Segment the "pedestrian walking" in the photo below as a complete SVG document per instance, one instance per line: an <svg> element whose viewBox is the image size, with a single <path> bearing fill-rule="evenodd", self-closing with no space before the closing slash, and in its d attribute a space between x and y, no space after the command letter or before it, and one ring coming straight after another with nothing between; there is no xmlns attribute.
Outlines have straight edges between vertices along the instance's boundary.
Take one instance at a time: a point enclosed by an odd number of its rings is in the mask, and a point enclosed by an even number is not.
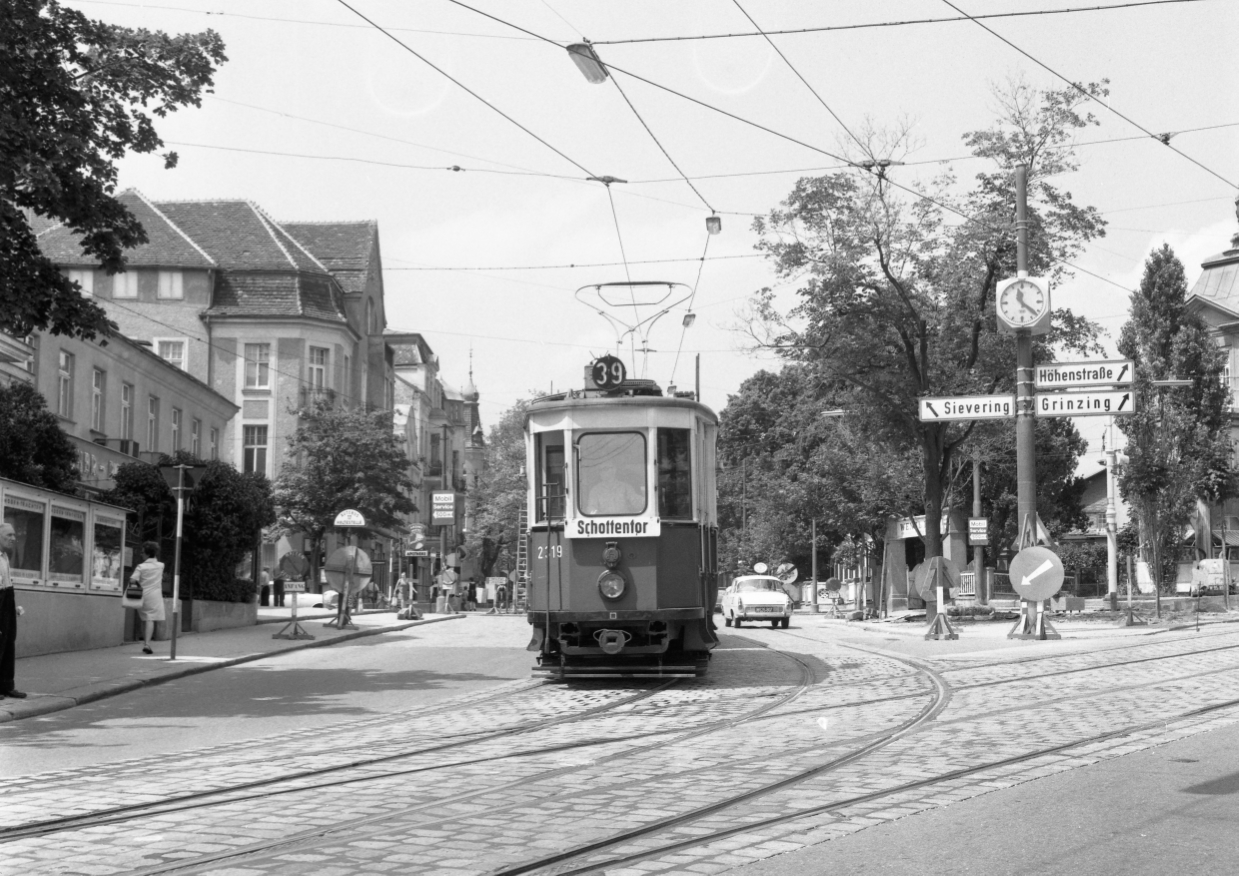
<svg viewBox="0 0 1239 876"><path fill-rule="evenodd" d="M273 603L275 607L285 607L285 578L282 571L278 570L273 580Z"/></svg>
<svg viewBox="0 0 1239 876"><path fill-rule="evenodd" d="M15 642L17 627L17 617L21 610L15 603L15 593L10 572L9 557L16 545L16 534L12 524L4 523L0 525L0 695L22 700L27 694L15 688Z"/></svg>
<svg viewBox="0 0 1239 876"><path fill-rule="evenodd" d="M259 605L266 608L269 604L271 585L271 576L269 567L264 567L260 573L259 578Z"/></svg>
<svg viewBox="0 0 1239 876"><path fill-rule="evenodd" d="M152 654L151 643L155 623L166 619L163 597L163 576L165 565L158 560L159 545L153 541L143 543L144 561L135 568L130 580L138 582L142 588L142 607L138 609L139 617L143 622L143 653Z"/></svg>

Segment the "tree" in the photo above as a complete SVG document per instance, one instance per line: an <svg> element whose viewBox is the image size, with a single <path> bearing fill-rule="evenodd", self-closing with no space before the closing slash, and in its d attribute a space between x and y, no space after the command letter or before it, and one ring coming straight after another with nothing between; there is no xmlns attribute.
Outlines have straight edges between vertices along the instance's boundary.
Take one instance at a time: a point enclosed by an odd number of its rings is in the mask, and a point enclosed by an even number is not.
<svg viewBox="0 0 1239 876"><path fill-rule="evenodd" d="M177 510L175 497L159 470L159 465L186 464L200 467L195 487L189 495L184 521L181 566L185 598L239 600L253 596L253 586L238 587L235 569L253 549L258 531L276 521L271 485L262 474L238 472L232 465L216 460L204 462L183 451L173 456L162 455L158 466L137 462L121 465L115 477L116 486L103 496L103 500L137 512L137 528L131 531L138 541L156 540L161 542L161 554L171 575Z"/></svg>
<svg viewBox="0 0 1239 876"><path fill-rule="evenodd" d="M0 388L0 476L61 492L72 493L79 487L78 453L73 443L61 429L56 416L48 409L45 399L33 386L22 382Z"/></svg>
<svg viewBox="0 0 1239 876"><path fill-rule="evenodd" d="M984 395L1013 390L1015 357L1013 340L997 333L994 301L996 281L1016 274L1016 244L1011 228L1016 209L1012 169L1021 162L1029 167L1029 272L1061 282L1068 262L1087 241L1104 234L1104 222L1094 208L1077 206L1053 181L1076 168L1070 145L1073 132L1096 121L1079 109L1086 100L1076 89L1038 93L1019 83L997 95L1003 109L996 127L964 136L974 155L997 166L977 175L974 187L961 198L952 195L954 179L948 174L911 199L899 194L881 164L866 177L850 172L800 179L782 206L753 224L781 280L800 280L797 303L785 311L770 287L757 293L752 331L758 341L797 361L810 361L842 388L839 405L853 412L866 437L895 455L914 451L919 457L927 557L941 555L940 520L959 455L976 428L976 423L920 422L917 399L929 395ZM1082 352L1096 350L1097 327L1063 309L1054 313L1054 331L1035 346L1039 361L1051 359L1053 347ZM871 136L869 160L886 160L885 145ZM1101 98L1107 93L1103 83L1088 85L1087 92ZM900 149L906 134L891 140Z"/></svg>
<svg viewBox="0 0 1239 876"><path fill-rule="evenodd" d="M338 407L324 397L299 410L300 426L289 439L287 455L275 484L275 499L282 527L303 533L315 543L311 555L313 582L318 580L318 545L340 511L347 509L359 510L369 525L391 529L404 527L403 516L417 509L410 496L413 486L408 474L409 462L393 430L391 412L371 412L358 408Z"/></svg>
<svg viewBox="0 0 1239 876"><path fill-rule="evenodd" d="M497 565L511 569L515 567L514 549L521 535L518 525L520 512L525 508L528 481L525 469L524 421L529 407L529 400L521 400L505 412L491 429L487 439L484 465L475 485L467 495L468 516L472 521L472 530L467 534L466 551L479 558L479 568L484 577L492 575Z"/></svg>
<svg viewBox="0 0 1239 876"><path fill-rule="evenodd" d="M1141 551L1158 586L1176 559L1175 549L1198 500L1217 501L1233 492L1234 471L1228 420L1228 390L1223 380L1224 354L1213 344L1203 320L1186 308L1187 284L1183 267L1169 246L1165 244L1148 257L1139 289L1131 294L1131 317L1122 328L1118 345L1121 355L1135 360L1135 413L1117 419L1127 438L1128 463L1121 470L1118 482L1123 497L1130 502L1139 528ZM1163 389L1153 386L1153 380L1192 379L1191 387Z"/></svg>
<svg viewBox="0 0 1239 876"><path fill-rule="evenodd" d="M83 252L98 259L110 274L124 269L123 250L148 240L138 220L114 196L117 178L116 162L128 151L150 154L164 145L155 130L150 114L161 118L183 106L200 106L202 92L209 92L215 70L225 59L223 42L214 31L173 36L160 32L123 28L90 19L51 0L7 0L0 9L0 329L22 337L36 330L87 338L108 334L113 327L104 310L57 270L40 251L28 219L31 214L62 223L81 235ZM176 153L165 154L165 166L175 167Z"/></svg>

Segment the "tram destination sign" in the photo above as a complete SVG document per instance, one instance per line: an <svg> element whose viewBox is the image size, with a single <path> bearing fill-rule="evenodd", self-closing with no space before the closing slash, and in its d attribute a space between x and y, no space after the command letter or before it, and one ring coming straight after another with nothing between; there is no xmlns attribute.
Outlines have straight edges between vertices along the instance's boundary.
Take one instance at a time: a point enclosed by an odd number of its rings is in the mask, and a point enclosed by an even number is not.
<svg viewBox="0 0 1239 876"><path fill-rule="evenodd" d="M1016 407L1014 395L982 396L923 398L919 399L920 421L925 422L955 420L1008 419L1014 416Z"/></svg>
<svg viewBox="0 0 1239 876"><path fill-rule="evenodd" d="M1053 393L1041 393L1035 396L1035 413L1037 417L1067 417L1101 415L1126 415L1134 413L1134 393L1130 391L1068 391Z"/></svg>
<svg viewBox="0 0 1239 876"><path fill-rule="evenodd" d="M1039 390L1085 387L1131 386L1134 382L1134 364L1132 360L1096 360L1064 363L1049 363L1036 366L1034 374L1035 387Z"/></svg>

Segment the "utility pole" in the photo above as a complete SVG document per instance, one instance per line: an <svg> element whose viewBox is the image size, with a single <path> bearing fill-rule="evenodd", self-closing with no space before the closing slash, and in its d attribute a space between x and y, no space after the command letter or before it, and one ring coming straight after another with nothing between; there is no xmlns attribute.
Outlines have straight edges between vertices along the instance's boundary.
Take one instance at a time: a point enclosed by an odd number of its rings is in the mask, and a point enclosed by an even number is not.
<svg viewBox="0 0 1239 876"><path fill-rule="evenodd" d="M1116 483L1117 450L1115 446L1115 418L1111 416L1107 425L1106 462L1107 503L1106 509L1107 564L1107 596L1111 610L1118 610L1118 576Z"/></svg>
<svg viewBox="0 0 1239 876"><path fill-rule="evenodd" d="M978 603L983 605L988 603L988 592L985 568L985 552L984 545L979 544L974 546L975 579L977 583L976 596ZM974 455L972 463L973 467L973 505L972 509L973 517L978 518L982 516L981 496L981 463L978 455Z"/></svg>
<svg viewBox="0 0 1239 876"><path fill-rule="evenodd" d="M812 613L819 613L818 584L817 546L816 525L816 517L811 520L811 569L812 591Z"/></svg>
<svg viewBox="0 0 1239 876"><path fill-rule="evenodd" d="M1020 548L1031 546L1022 543L1023 535L1031 525L1034 544L1037 534L1036 499L1035 420L1035 404L1033 371L1032 328L1015 329L1016 347L1016 429L1018 530L1021 534ZM1027 164L1019 164L1015 169L1016 194L1017 276L1025 279L1028 275Z"/></svg>

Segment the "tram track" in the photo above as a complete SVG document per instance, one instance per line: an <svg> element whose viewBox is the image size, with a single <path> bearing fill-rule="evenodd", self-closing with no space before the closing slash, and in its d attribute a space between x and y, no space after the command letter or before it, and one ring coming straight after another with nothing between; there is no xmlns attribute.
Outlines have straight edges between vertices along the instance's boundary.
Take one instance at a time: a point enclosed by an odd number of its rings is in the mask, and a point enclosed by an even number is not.
<svg viewBox="0 0 1239 876"><path fill-rule="evenodd" d="M974 667L938 669L912 657L845 643L795 636L818 645L842 647L901 663L933 679L933 702L927 703L917 715L886 732L861 736L848 741L853 749L832 760L695 809L547 857L491 872L495 876L512 876L550 867L562 873L585 873L630 864L723 839L744 832L862 803L1033 759L1221 710L1239 704L1239 699L1218 703L1026 753L928 777L865 795L833 800L820 806L796 809L771 818L713 832L630 855L579 866L581 858L644 837L696 821L856 763L933 722L934 726L974 720L985 716L973 715L948 722L937 721L955 693L1010 683L1029 682L1056 675L1110 670L1130 665L1233 650L1238 646L1222 646L1154 656L1133 661L1101 663L1030 676L957 686L943 676ZM553 780L557 776L581 771L581 763L527 776L502 785L491 786L355 819L340 824L308 830L273 841L265 841L210 855L132 871L139 876L191 871L223 862L258 861L293 849L311 847L328 838L336 839L363 828L374 828L418 812L468 801L512 787ZM929 695L928 691L786 711L776 711L793 703L814 681L814 669L793 652L782 650L760 640L754 642L801 666L801 684L750 712L710 723L649 745L606 754L589 762L592 766L641 754L744 723L784 718L804 713L820 713L835 708L859 708ZM644 736L666 736L667 730L617 737L574 741L543 749L541 753L635 740ZM1230 666L1205 672L1161 678L1110 692L1124 693L1144 687L1171 684L1183 678L1200 677L1234 671ZM157 816L171 810L148 808L144 811L130 813L119 822ZM518 803L477 812L485 816L530 803L527 798ZM534 749L471 762L537 755ZM392 772L359 777L358 781L374 781L400 774ZM225 805L249 798L234 797L202 805ZM288 793L321 789L325 784L288 789ZM807 748L782 751L779 758L791 758ZM589 721L592 717L583 711L569 720ZM628 715L661 709L640 707L629 711ZM1093 695L1086 692L1056 700L1065 701ZM65 824L56 833L87 826ZM1079 655L1040 655L1038 660ZM418 826L432 826L441 820L420 821ZM459 761L443 767L470 765L470 761ZM998 661L988 665L1003 667L1013 661ZM698 769L704 772L718 767L708 765ZM1048 705L1050 701L1039 701L1031 707ZM441 819L445 826L456 818ZM615 703L607 711L624 705ZM564 864L576 869L562 870Z"/></svg>
<svg viewBox="0 0 1239 876"><path fill-rule="evenodd" d="M488 787L402 809L398 812L387 812L355 819L326 828L312 829L284 837L277 841L266 841L219 854L132 871L137 875L177 872L208 866L223 860L233 861L259 855L263 857L292 849L337 833L354 831L373 823L378 823L433 807L437 808L533 781L545 781L580 769L579 764L550 770L535 777L528 777L498 786ZM799 676L798 683L782 694L743 715L730 717L676 735L672 738L636 749L629 749L596 758L592 763L597 764L632 756L663 746L682 743L696 737L740 724L796 699L816 681L813 667L796 655L778 651L773 651L798 667ZM162 807L157 810L117 814L108 823L127 822L177 811L169 807ZM560 749L591 744L608 744L635 738L669 734L665 729L626 737L581 742L552 747ZM96 818L93 824L59 824L52 829L26 835L45 835L90 827L102 822ZM222 805L239 802L249 798L232 797L226 800L204 801L199 805ZM289 792L318 790L322 785L287 790ZM392 774L359 777L361 781L380 779ZM528 755L532 752L521 752L507 757Z"/></svg>
<svg viewBox="0 0 1239 876"><path fill-rule="evenodd" d="M404 758L437 753L464 745L474 745L549 727L591 720L666 691L681 680L673 679L625 700L549 721L538 720L474 734L462 741L367 759L189 794L156 803L137 804L0 829L0 844L34 836L41 836L197 809L268 798L278 795L313 792L355 783L369 782L479 763L528 757L599 745L608 745L668 734L669 730L657 730L623 736L572 741L538 748L503 753L488 757L343 778L338 780L286 788L269 787L306 778ZM655 745L673 744L756 718L795 699L813 684L814 678L812 667L794 655L775 651L800 666L800 683L787 693L745 715L712 722ZM648 748L602 756L597 763L638 753ZM459 796L463 800L495 789L487 788ZM571 767L551 772L560 773Z"/></svg>
<svg viewBox="0 0 1239 876"><path fill-rule="evenodd" d="M180 811L265 796L270 794L230 797L224 800L205 801L274 784L290 782L407 758L440 753L451 749L581 720L640 701L663 691L674 685L678 680L672 679L618 701L587 709L582 712L553 719L539 719L467 735L471 737L438 745L355 760L222 787L191 792L152 803L135 803L89 813L0 828L0 844L27 837L104 824L112 824L132 818ZM293 790L311 790L329 785L307 785ZM379 775L402 775L402 771Z"/></svg>

